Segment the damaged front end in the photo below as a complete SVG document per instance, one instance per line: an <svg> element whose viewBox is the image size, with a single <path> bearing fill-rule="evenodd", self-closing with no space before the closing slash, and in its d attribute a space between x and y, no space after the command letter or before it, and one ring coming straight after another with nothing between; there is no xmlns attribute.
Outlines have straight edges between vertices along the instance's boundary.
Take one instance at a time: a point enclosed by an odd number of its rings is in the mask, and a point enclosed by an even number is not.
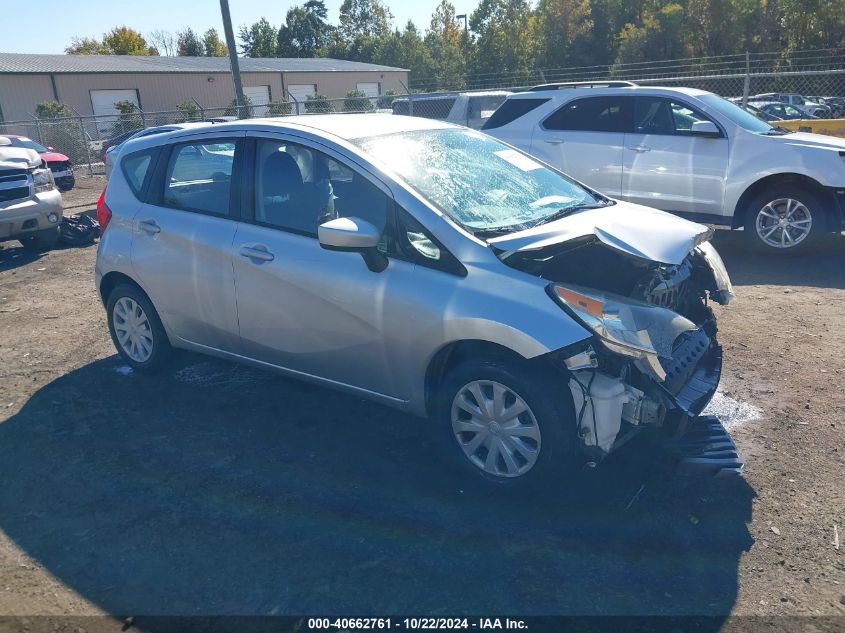
<svg viewBox="0 0 845 633"><path fill-rule="evenodd" d="M567 369L582 447L589 460L598 461L642 429L662 429L670 436L680 436L708 404L719 384L723 353L717 339L717 326L709 302L726 304L734 297L731 284L721 259L708 241L711 230L688 223L702 230L687 237L686 250L668 262L650 260L596 233L561 242L546 243L538 248L520 248L500 252L500 257L512 267L548 280L547 294L591 333L592 337L551 354L552 361Z"/></svg>

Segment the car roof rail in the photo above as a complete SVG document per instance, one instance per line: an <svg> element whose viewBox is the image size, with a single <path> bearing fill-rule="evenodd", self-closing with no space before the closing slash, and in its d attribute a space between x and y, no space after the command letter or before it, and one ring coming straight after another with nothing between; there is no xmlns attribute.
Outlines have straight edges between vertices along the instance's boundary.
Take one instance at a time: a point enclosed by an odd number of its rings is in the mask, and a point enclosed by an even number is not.
<svg viewBox="0 0 845 633"><path fill-rule="evenodd" d="M639 85L631 81L617 80L609 81L595 81L573 82L564 82L543 84L532 87L528 91L535 91L554 90L572 88L609 88L636 87Z"/></svg>

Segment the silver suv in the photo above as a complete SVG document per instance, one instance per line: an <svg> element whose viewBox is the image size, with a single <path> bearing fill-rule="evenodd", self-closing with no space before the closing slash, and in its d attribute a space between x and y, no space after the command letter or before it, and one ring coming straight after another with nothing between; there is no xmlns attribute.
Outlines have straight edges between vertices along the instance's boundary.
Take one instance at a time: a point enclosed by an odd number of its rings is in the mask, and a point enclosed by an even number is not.
<svg viewBox="0 0 845 633"><path fill-rule="evenodd" d="M138 370L161 368L173 346L242 362L350 392L430 419L460 463L486 480L506 485L558 483L560 474L599 460L639 431L680 432L696 419L717 388L721 369L721 352L708 299L727 304L733 294L724 266L709 241L710 229L653 209L611 200L484 134L446 123L410 117L364 114L293 117L203 126L128 141L97 208L102 232L95 273L113 342L126 363Z"/></svg>
<svg viewBox="0 0 845 633"><path fill-rule="evenodd" d="M0 137L0 242L17 239L26 249L37 251L49 250L58 242L59 228L63 212L62 198L57 188L51 171L38 153L31 149L12 147L8 138Z"/></svg>

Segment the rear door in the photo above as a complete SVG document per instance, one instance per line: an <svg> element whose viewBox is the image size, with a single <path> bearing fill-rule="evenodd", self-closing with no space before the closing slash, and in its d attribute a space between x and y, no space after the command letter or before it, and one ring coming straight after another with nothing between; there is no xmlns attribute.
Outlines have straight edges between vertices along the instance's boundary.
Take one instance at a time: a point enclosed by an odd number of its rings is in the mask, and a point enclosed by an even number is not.
<svg viewBox="0 0 845 633"><path fill-rule="evenodd" d="M694 121L713 121L694 107L678 99L659 96L633 96L633 132L625 134L624 167L621 197L632 202L655 207L667 211L699 215L723 215L722 203L729 158L729 141L724 134L719 138L694 136L689 132Z"/></svg>
<svg viewBox="0 0 845 633"><path fill-rule="evenodd" d="M235 353L239 345L232 264L232 244L235 232L238 200L234 186L236 157L240 154L243 132L197 135L165 147L159 159L149 198L133 218L133 243L131 257L139 279L171 333L186 342Z"/></svg>
<svg viewBox="0 0 845 633"><path fill-rule="evenodd" d="M621 96L605 95L606 96L583 97L569 101L539 123L532 136L531 153L576 179L606 195L617 197L621 194L624 133L629 121L628 100Z"/></svg>

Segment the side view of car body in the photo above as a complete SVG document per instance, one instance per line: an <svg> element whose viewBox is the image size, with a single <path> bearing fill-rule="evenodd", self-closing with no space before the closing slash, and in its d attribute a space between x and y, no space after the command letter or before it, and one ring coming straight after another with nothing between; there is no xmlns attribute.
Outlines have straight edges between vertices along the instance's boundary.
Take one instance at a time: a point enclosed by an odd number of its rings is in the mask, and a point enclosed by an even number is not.
<svg viewBox="0 0 845 633"><path fill-rule="evenodd" d="M487 122L483 131L519 148L612 197L654 207L698 221L744 229L752 247L774 253L796 252L809 247L817 236L842 229L845 204L845 140L829 136L792 132L769 124L719 96L697 89L646 87L620 82L609 85L555 84L512 95Z"/></svg>
<svg viewBox="0 0 845 633"><path fill-rule="evenodd" d="M18 240L25 248L36 251L43 251L51 248L57 243L63 210L61 195L55 186L52 174L45 162L35 150L12 146L8 138L0 137L0 241Z"/></svg>
<svg viewBox="0 0 845 633"><path fill-rule="evenodd" d="M413 99L413 104L406 98L395 99L392 103L392 114L409 115L432 119L441 120L475 129L480 129L492 114L512 92L506 91L486 91L418 97Z"/></svg>
<svg viewBox="0 0 845 633"><path fill-rule="evenodd" d="M24 136L14 135L2 135L10 141L10 146L15 147L33 150L38 153L45 162L51 171L56 185L60 191L67 191L72 189L75 185L75 177L69 157L61 153L57 152L52 147L46 147Z"/></svg>
<svg viewBox="0 0 845 633"><path fill-rule="evenodd" d="M727 303L734 293L705 227L647 207L613 201L485 134L437 121L377 114L347 114L244 121L175 131L128 141L97 207L103 234L97 254L96 281L116 349L134 369L149 370L162 366L172 346L243 362L359 395L432 420L449 453L466 469L497 485L555 485L559 474L599 460L639 431L680 433L692 426L718 386L722 357L708 300ZM715 469L738 470L722 461Z"/></svg>

